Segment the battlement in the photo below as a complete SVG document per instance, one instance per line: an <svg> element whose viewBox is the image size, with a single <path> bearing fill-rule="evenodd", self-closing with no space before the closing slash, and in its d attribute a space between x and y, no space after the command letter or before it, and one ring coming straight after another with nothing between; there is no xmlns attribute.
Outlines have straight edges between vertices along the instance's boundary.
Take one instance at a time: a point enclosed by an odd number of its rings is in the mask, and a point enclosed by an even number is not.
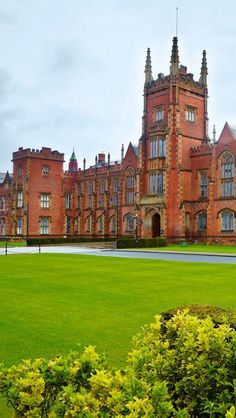
<svg viewBox="0 0 236 418"><path fill-rule="evenodd" d="M214 144L205 144L191 148L190 153L190 157L193 157L202 155L211 154L214 146Z"/></svg>
<svg viewBox="0 0 236 418"><path fill-rule="evenodd" d="M56 161L64 162L64 154L57 151L47 147L42 147L42 149L41 150L37 149L32 149L28 148L24 149L21 146L17 151L13 153L13 156L12 161L18 160L24 158L34 158L51 160Z"/></svg>

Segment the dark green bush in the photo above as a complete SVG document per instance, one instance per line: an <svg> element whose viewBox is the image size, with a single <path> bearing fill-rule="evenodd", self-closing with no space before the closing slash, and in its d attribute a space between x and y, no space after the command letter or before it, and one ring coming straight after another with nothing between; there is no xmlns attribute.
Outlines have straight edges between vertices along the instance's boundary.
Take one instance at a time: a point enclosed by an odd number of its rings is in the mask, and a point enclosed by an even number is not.
<svg viewBox="0 0 236 418"><path fill-rule="evenodd" d="M64 244L69 243L73 243L94 242L109 242L116 241L116 238L90 237L39 237L37 238L28 238L27 241L27 246L32 246L41 244L42 245Z"/></svg>
<svg viewBox="0 0 236 418"><path fill-rule="evenodd" d="M142 248L161 247L165 247L167 244L166 238L162 237L156 237L158 238L142 239L128 238L124 238L118 239L117 244L117 248L121 249L130 248Z"/></svg>

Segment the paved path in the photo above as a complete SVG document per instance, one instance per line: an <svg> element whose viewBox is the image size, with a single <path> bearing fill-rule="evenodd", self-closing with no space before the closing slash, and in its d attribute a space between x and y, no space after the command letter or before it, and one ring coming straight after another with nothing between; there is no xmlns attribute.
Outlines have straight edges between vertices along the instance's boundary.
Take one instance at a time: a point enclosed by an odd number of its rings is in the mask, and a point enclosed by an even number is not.
<svg viewBox="0 0 236 418"><path fill-rule="evenodd" d="M175 252L153 251L117 250L106 250L80 247L70 246L41 246L41 253L49 253L72 254L92 255L97 256L103 256L127 258L158 259L156 260L174 261L197 262L217 263L232 264L236 264L236 255L227 254L229 255L215 254L216 255L209 254L181 253ZM17 254L35 254L39 253L39 247L18 247L10 248L9 246L8 250L8 255ZM0 247L0 255L5 255L5 249Z"/></svg>

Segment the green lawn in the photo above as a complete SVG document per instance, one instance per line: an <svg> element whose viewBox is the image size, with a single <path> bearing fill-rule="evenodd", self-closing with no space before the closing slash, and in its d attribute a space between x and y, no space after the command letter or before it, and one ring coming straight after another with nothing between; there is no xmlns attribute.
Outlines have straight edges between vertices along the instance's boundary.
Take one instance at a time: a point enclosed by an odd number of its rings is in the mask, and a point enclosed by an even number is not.
<svg viewBox="0 0 236 418"><path fill-rule="evenodd" d="M26 246L26 241L7 241L7 246L9 247L13 247ZM6 245L6 241L0 241L0 248L4 247L4 249Z"/></svg>
<svg viewBox="0 0 236 418"><path fill-rule="evenodd" d="M236 246L216 245L212 245L192 244L183 245L179 244L170 244L166 247L149 248L139 249L140 250L146 250L171 251L192 252L200 252L219 253L223 253L236 254Z"/></svg>
<svg viewBox="0 0 236 418"><path fill-rule="evenodd" d="M236 307L235 296L236 287L235 272L235 265L216 265L157 261L70 255L44 255L19 255L0 258L0 283L1 287L0 300L0 316L1 332L0 361L10 364L27 357L50 356L76 348L77 343L95 345L100 352L105 351L111 364L120 365L124 362L131 338L144 323L150 322L155 314L169 308L189 303L197 303L218 305L224 307Z"/></svg>
<svg viewBox="0 0 236 418"><path fill-rule="evenodd" d="M224 307L236 307L235 295L236 291L236 282L235 265L221 265L143 260L55 254L51 255L21 255L0 257L0 326L1 332L0 361L8 365L19 361L23 358L44 356L49 357L77 348L77 344L86 345L91 344L96 346L99 352L106 352L108 360L111 364L118 366L124 365L131 338L143 324L151 322L155 314L167 309L189 303L197 303L217 305ZM0 401L1 417L8 418L12 412L4 406L4 401Z"/></svg>

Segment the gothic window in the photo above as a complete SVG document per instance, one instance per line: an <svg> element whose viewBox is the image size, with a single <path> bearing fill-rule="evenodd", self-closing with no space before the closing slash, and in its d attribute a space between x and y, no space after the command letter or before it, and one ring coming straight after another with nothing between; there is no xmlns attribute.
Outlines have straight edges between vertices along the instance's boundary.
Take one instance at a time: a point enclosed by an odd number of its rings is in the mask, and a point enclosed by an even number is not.
<svg viewBox="0 0 236 418"><path fill-rule="evenodd" d="M224 231L233 231L234 229L234 213L228 210L221 213L221 230Z"/></svg>
<svg viewBox="0 0 236 418"><path fill-rule="evenodd" d="M226 151L221 158L221 193L222 197L233 197L234 195L234 159L233 155L227 152Z"/></svg>
<svg viewBox="0 0 236 418"><path fill-rule="evenodd" d="M70 234L71 232L71 218L67 216L66 219L66 234Z"/></svg>
<svg viewBox="0 0 236 418"><path fill-rule="evenodd" d="M116 231L117 225L116 219L117 221L116 215L113 215L110 219L110 231L113 235Z"/></svg>
<svg viewBox="0 0 236 418"><path fill-rule="evenodd" d="M104 201L105 187L106 183L105 179L103 179L99 181L99 206L103 208L104 206Z"/></svg>
<svg viewBox="0 0 236 418"><path fill-rule="evenodd" d="M155 110L154 117L156 122L163 120L164 116L164 110L162 106L158 107Z"/></svg>
<svg viewBox="0 0 236 418"><path fill-rule="evenodd" d="M125 231L128 232L133 232L134 230L134 216L132 214L128 214L124 216L125 224Z"/></svg>
<svg viewBox="0 0 236 418"><path fill-rule="evenodd" d="M151 139L150 140L150 158L156 158L158 155L158 143L157 138L153 138Z"/></svg>
<svg viewBox="0 0 236 418"><path fill-rule="evenodd" d="M40 218L40 234L43 235L48 235L49 233L49 218L47 217L44 217Z"/></svg>
<svg viewBox="0 0 236 418"><path fill-rule="evenodd" d="M99 217L98 220L98 233L100 234L104 234L104 215L103 215Z"/></svg>
<svg viewBox="0 0 236 418"><path fill-rule="evenodd" d="M66 193L65 198L65 203L66 209L71 209L72 203L72 194L70 193Z"/></svg>
<svg viewBox="0 0 236 418"><path fill-rule="evenodd" d="M41 208L49 208L50 206L50 194L46 193L42 193L41 196L40 202Z"/></svg>
<svg viewBox="0 0 236 418"><path fill-rule="evenodd" d="M87 233L91 233L92 221L91 215L87 217L86 220L86 231Z"/></svg>
<svg viewBox="0 0 236 418"><path fill-rule="evenodd" d="M207 197L207 187L208 183L207 176L205 173L201 173L200 182L200 197Z"/></svg>
<svg viewBox="0 0 236 418"><path fill-rule="evenodd" d="M150 194L156 194L160 196L163 194L163 172L161 171L157 172L155 172L150 174L149 181L149 190Z"/></svg>
<svg viewBox="0 0 236 418"><path fill-rule="evenodd" d="M17 220L17 232L16 230L17 235L22 235L23 233L23 219L22 217L18 217Z"/></svg>
<svg viewBox="0 0 236 418"><path fill-rule="evenodd" d="M185 114L186 121L193 122L195 122L195 109L190 107L186 107Z"/></svg>
<svg viewBox="0 0 236 418"><path fill-rule="evenodd" d="M159 138L158 141L158 157L165 157L166 155L166 140L163 138Z"/></svg>
<svg viewBox="0 0 236 418"><path fill-rule="evenodd" d="M23 195L22 191L18 191L17 194L17 208L22 208L23 206Z"/></svg>
<svg viewBox="0 0 236 418"><path fill-rule="evenodd" d="M1 218L3 219L0 219L0 235L3 236L5 235L5 227L6 223L5 222L5 218Z"/></svg>
<svg viewBox="0 0 236 418"><path fill-rule="evenodd" d="M200 233L204 233L206 231L207 227L207 213L204 211L200 212L199 212L197 216L197 232Z"/></svg>
<svg viewBox="0 0 236 418"><path fill-rule="evenodd" d="M89 181L87 185L88 191L88 207L91 208L93 203L93 183L91 180L90 183Z"/></svg>
<svg viewBox="0 0 236 418"><path fill-rule="evenodd" d="M6 205L6 201L5 196L2 196L0 199L0 210L5 210Z"/></svg>
<svg viewBox="0 0 236 418"><path fill-rule="evenodd" d="M130 169L127 174L126 178L125 189L125 200L127 205L133 205L135 201L135 179L134 170L132 169Z"/></svg>

